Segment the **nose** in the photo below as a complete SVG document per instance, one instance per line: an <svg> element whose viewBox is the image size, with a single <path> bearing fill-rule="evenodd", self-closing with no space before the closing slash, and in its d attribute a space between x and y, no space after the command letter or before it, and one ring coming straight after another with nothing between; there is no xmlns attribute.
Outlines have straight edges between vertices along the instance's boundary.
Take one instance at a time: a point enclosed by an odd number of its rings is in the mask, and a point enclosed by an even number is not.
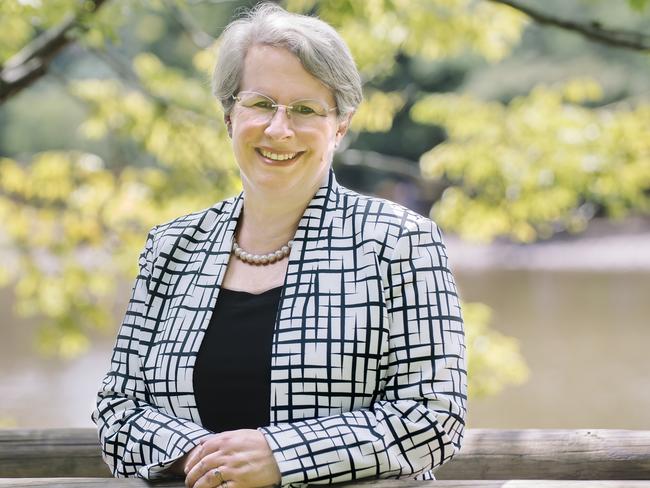
<svg viewBox="0 0 650 488"><path fill-rule="evenodd" d="M291 136L293 133L291 126L291 121L289 118L287 111L285 107L278 107L276 111L271 117L265 130L265 134L274 139L285 139Z"/></svg>

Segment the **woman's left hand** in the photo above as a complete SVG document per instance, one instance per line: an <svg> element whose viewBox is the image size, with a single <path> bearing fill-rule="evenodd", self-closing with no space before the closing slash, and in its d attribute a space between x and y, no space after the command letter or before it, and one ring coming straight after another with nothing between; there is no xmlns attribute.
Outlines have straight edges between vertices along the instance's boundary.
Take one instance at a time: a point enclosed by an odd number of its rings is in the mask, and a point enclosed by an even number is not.
<svg viewBox="0 0 650 488"><path fill-rule="evenodd" d="M262 433L251 428L219 433L206 438L201 443L201 448L192 450L185 464L186 479L185 483L188 488L210 488L222 486L226 488L252 488L272 486L280 483L281 475L271 450ZM218 474L214 473L218 468Z"/></svg>

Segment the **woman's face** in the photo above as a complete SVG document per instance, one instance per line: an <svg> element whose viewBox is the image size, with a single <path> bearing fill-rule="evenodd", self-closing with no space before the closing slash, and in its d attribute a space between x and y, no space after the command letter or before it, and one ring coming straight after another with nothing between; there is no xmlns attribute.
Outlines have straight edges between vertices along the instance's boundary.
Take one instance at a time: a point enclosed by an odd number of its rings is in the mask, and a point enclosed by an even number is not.
<svg viewBox="0 0 650 488"><path fill-rule="evenodd" d="M283 194L297 197L309 193L313 194L323 181L330 165L335 146L347 129L347 121L338 123L335 110L322 117L316 115L307 121L298 119L295 115L289 116L284 108L278 108L270 120L264 121L252 115L250 110L236 102L230 117L234 153L239 166L244 187L247 192ZM240 92L254 92L265 95L279 104L289 105L298 100L317 100L327 107L335 107L335 100L331 90L305 70L296 56L282 48L260 45L256 45L250 48L245 59Z"/></svg>

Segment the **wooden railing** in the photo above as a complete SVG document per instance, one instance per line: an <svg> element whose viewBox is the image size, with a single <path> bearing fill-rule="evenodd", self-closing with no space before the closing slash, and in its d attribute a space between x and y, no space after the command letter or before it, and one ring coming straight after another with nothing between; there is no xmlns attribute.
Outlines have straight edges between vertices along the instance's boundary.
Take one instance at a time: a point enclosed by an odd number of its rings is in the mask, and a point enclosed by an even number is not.
<svg viewBox="0 0 650 488"><path fill-rule="evenodd" d="M343 485L348 486L370 485L385 488L409 488L417 486L460 487L505 487L509 488L539 486L547 488L595 486L602 487L621 487L625 486L650 488L650 431L618 430L511 430L476 429L467 431L461 454L437 471L438 482L420 482L412 480L374 480ZM96 433L93 429L54 429L50 430L0 430L0 487L49 487L53 488L90 487L143 487L153 485L138 479L120 480L112 479L106 466L101 459ZM185 487L181 479L154 484L163 487Z"/></svg>

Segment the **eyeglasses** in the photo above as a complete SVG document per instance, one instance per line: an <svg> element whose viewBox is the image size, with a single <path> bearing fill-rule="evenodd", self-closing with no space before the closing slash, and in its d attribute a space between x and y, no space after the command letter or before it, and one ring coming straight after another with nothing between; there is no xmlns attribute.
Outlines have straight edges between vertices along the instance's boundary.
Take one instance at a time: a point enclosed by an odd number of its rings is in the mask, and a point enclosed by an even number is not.
<svg viewBox="0 0 650 488"><path fill-rule="evenodd" d="M231 97L244 109L246 115L253 118L261 123L269 123L277 111L280 107L284 108L288 118L297 124L308 124L327 116L330 112L335 111L337 107L330 108L321 101L311 99L297 100L288 105L279 104L271 98L263 94L251 91L243 91Z"/></svg>

